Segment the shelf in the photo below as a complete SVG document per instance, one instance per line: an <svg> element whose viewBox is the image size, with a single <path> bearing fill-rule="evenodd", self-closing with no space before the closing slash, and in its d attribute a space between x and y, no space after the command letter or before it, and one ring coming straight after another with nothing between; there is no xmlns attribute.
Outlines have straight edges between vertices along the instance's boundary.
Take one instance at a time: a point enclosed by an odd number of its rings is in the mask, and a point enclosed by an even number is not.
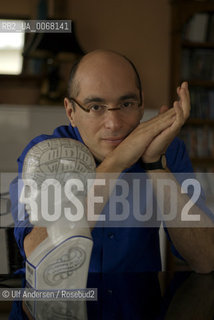
<svg viewBox="0 0 214 320"><path fill-rule="evenodd" d="M43 76L41 75L28 75L24 74L16 75L8 75L0 74L0 82L1 80L4 81L18 81L23 82L27 81L28 83L28 81L33 82L38 82L42 80L43 78Z"/></svg>
<svg viewBox="0 0 214 320"><path fill-rule="evenodd" d="M185 125L204 125L202 126L206 125L213 126L214 128L214 119L189 119L186 123Z"/></svg>
<svg viewBox="0 0 214 320"><path fill-rule="evenodd" d="M40 75L21 75L23 74L17 75L6 75L0 74L0 82L2 90L4 88L6 88L7 90L8 87L13 88L18 87L16 88L24 87L29 88L29 87L33 88L36 87L40 87L43 79L44 78Z"/></svg>
<svg viewBox="0 0 214 320"><path fill-rule="evenodd" d="M186 129L186 136L183 132L183 137L190 154L213 155L214 141L214 125L213 110L209 103L214 97L214 80L212 76L211 68L213 63L212 54L214 55L214 41L204 41L204 42L185 40L183 34L190 19L194 14L205 13L209 19L206 32L207 36L211 31L211 21L210 17L214 15L214 1L208 0L173 0L171 10L171 22L172 26L171 31L171 99L174 100L177 85L183 81L188 81L192 100L193 110L189 119L184 126L184 133ZM192 159L193 167L214 167L214 157L195 157ZM202 65L200 70L200 66L195 70L196 61ZM206 149L204 153L200 152L202 148ZM183 79L182 73L188 76ZM207 142L208 151L204 145ZM191 63L195 57L194 64ZM200 117L205 115L205 118Z"/></svg>
<svg viewBox="0 0 214 320"><path fill-rule="evenodd" d="M185 48L201 48L214 49L214 43L212 42L193 42L185 40L183 40L182 43L182 47Z"/></svg>
<svg viewBox="0 0 214 320"><path fill-rule="evenodd" d="M214 89L214 81L206 80L187 80L189 85L192 86L197 86L201 87L212 88Z"/></svg>
<svg viewBox="0 0 214 320"><path fill-rule="evenodd" d="M214 1L210 0L171 0L172 5L177 5L182 11L183 17L187 18L189 16L192 14L199 12L213 12L214 10ZM184 23L186 19L182 20L181 19L181 23Z"/></svg>
<svg viewBox="0 0 214 320"><path fill-rule="evenodd" d="M199 166L197 165L206 166L210 166L214 167L214 158L208 157L201 158L197 157L199 158L191 158L191 163L192 161L193 166L195 165Z"/></svg>
<svg viewBox="0 0 214 320"><path fill-rule="evenodd" d="M33 76L34 75L0 75L0 104L9 104L26 105L24 104L31 105L29 104L35 105L39 103L39 98L41 94L42 77L37 75Z"/></svg>
<svg viewBox="0 0 214 320"><path fill-rule="evenodd" d="M177 98L175 94L178 84L185 80L188 81L191 93L193 109L191 116L184 126L180 136L183 141L190 156L191 162L195 171L200 172L212 172L214 168L214 121L210 106L209 101L213 100L214 84L214 79L210 81L206 79L212 79L213 72L211 71L212 63L212 54L214 54L214 41L191 41L186 39L208 39L212 40L211 24L214 13L214 0L171 0L171 53L170 96L171 102ZM199 22L195 23L190 23L190 19L196 14L205 14L204 25L204 30ZM175 270L179 270L181 264L175 261L173 256L168 256L173 269L173 262ZM194 115L199 117L208 115L209 113L212 117L211 119L195 118ZM200 37L194 37L198 30L202 32ZM208 23L205 27L205 25L208 19ZM182 79L184 74L185 79ZM196 19L198 22L200 19Z"/></svg>

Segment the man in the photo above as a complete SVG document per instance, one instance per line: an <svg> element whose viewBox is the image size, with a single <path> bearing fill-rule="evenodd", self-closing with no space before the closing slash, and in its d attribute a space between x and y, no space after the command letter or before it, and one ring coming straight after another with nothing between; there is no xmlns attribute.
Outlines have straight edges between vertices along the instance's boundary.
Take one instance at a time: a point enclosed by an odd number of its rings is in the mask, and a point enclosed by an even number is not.
<svg viewBox="0 0 214 320"><path fill-rule="evenodd" d="M155 183L159 175L175 180L171 172L191 172L192 168L183 144L176 136L189 116L190 110L190 102L188 85L185 81L177 90L179 100L175 101L171 110L162 105L159 115L149 121L140 123L144 111L140 80L134 65L126 58L116 53L102 50L98 50L85 55L73 69L69 86L69 95L64 101L66 113L71 125L57 128L51 136L39 136L28 145L19 159L19 171L21 171L25 156L30 148L37 143L48 138L67 137L79 140L87 146L95 158L97 165L97 174L132 172L146 172ZM89 271L96 272L131 272L156 271L161 269L158 233L158 228L94 228L92 232L94 243ZM214 233L212 228L194 228L188 227L182 228L183 224L178 216L178 228L172 228L171 223L166 223L171 240L179 253L195 271L207 273L214 270ZM29 256L34 249L47 237L46 229L37 227L31 228L17 228L15 230L15 235L23 256ZM177 191L176 196L178 200L177 209L179 216L189 197ZM198 207L194 206L191 212L198 215L205 221L205 225L211 223L208 218ZM165 153L167 161L167 168L163 163ZM15 208L12 208L17 222L17 215ZM166 196L166 206L169 200ZM16 226L22 226L18 221Z"/></svg>

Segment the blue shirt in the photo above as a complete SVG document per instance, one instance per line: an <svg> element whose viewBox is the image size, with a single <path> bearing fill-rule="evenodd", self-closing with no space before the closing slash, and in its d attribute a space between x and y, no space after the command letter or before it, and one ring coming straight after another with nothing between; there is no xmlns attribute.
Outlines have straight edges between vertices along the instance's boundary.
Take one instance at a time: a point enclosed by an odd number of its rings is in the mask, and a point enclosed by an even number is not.
<svg viewBox="0 0 214 320"><path fill-rule="evenodd" d="M161 263L159 241L159 227L151 227L147 228L137 227L129 227L121 228L111 226L107 228L98 227L93 229L92 234L94 244L91 257L89 272L102 272L106 273L113 272L134 272L157 271L161 270ZM193 172L192 166L187 153L183 142L176 137L168 148L166 154L168 168L174 173L181 172ZM26 214L26 220L22 221L17 221L18 209L17 178L10 184L10 190L12 206L12 213L15 223L14 234L21 253L25 261L26 258L23 246L24 237L33 229L29 222ZM55 129L52 135L42 135L35 138L28 144L21 155L18 159L18 166L19 174L21 174L24 160L27 153L34 145L46 139L59 138L71 138L83 142L78 130L70 125L68 126L61 126ZM135 173L144 172L138 161L125 172ZM131 209L133 211L133 203ZM24 205L22 209L24 210Z"/></svg>

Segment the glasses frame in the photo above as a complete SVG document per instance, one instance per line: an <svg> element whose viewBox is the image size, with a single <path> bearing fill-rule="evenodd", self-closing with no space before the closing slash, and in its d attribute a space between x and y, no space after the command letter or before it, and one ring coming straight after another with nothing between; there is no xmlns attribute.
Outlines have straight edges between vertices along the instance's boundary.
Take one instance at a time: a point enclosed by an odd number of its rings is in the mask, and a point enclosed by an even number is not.
<svg viewBox="0 0 214 320"><path fill-rule="evenodd" d="M72 97L68 97L68 99L70 102L74 102L75 103L84 111L88 113L90 113L90 111L91 109L86 108L79 103L76 99ZM119 110L123 109L120 107L116 107L118 108L107 108L107 110L116 111L114 110ZM138 108L139 107L143 104L139 102L138 104Z"/></svg>
<svg viewBox="0 0 214 320"><path fill-rule="evenodd" d="M75 103L83 110L88 113L90 112L90 109L88 109L83 106L75 99L71 97L68 97L68 99L70 102L74 102Z"/></svg>

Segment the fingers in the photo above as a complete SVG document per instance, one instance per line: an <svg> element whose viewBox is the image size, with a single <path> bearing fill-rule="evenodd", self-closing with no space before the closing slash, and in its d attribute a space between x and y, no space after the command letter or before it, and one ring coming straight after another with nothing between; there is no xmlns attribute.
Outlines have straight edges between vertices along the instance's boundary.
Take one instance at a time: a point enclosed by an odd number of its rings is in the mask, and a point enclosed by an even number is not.
<svg viewBox="0 0 214 320"><path fill-rule="evenodd" d="M160 132L160 137L163 137L161 138L166 139L166 143L169 139L168 140L169 136L171 141L179 132L181 128L185 122L183 111L183 110L180 104L180 101L175 101L173 104L173 109L175 113L174 117L173 118L172 117L173 121L171 121L170 125L165 127L161 133Z"/></svg>
<svg viewBox="0 0 214 320"><path fill-rule="evenodd" d="M160 110L159 115L147 122L148 130L148 133L153 136L143 154L143 159L149 160L157 158L160 154L164 152L167 148L171 142L179 132L181 128L189 116L190 110L190 99L188 87L188 82L183 82L180 87L177 88L177 93L179 97L179 101L175 101L173 104L173 108L168 109L165 105L161 106ZM145 127L142 129L147 129Z"/></svg>
<svg viewBox="0 0 214 320"><path fill-rule="evenodd" d="M172 125L172 124L175 120L176 114L175 110L172 108L168 110L145 122L143 122L139 125L137 130L141 130L145 132L146 130L146 132L150 131L151 135L155 136L161 132L163 130Z"/></svg>
<svg viewBox="0 0 214 320"><path fill-rule="evenodd" d="M187 82L183 82L180 87L177 88L177 93L179 97L180 101L179 99L183 112L184 120L186 121L188 118L190 114L190 107L191 109L190 102L190 96L188 88L188 84Z"/></svg>
<svg viewBox="0 0 214 320"><path fill-rule="evenodd" d="M183 125L185 122L185 120L183 110L180 103L181 102L175 101L173 105L173 109L174 108L176 113L176 117L175 122L174 122L172 127L174 127L174 129L180 130L180 129Z"/></svg>

